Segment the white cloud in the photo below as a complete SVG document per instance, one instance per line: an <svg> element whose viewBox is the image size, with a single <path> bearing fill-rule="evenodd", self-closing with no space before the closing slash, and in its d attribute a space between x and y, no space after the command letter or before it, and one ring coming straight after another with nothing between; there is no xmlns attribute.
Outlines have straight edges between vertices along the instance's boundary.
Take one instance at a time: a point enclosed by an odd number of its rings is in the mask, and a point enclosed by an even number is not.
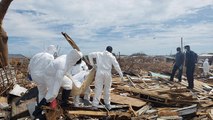
<svg viewBox="0 0 213 120"><path fill-rule="evenodd" d="M213 23L203 23L172 25L167 24L168 21L175 20L182 17L185 18L191 14L196 14L198 10L204 7L213 5L213 0L166 0L109 0L105 1L95 0L87 0L89 1L81 0L53 0L49 1L43 0L30 0L24 1L18 0L14 0L11 5L4 21L4 29L8 32L9 36L13 36L27 39L28 43L25 47L26 49L35 48L31 53L35 53L48 44L60 44L63 52L67 51L64 49L70 46L64 41L60 43L63 38L60 33L62 31L66 32L82 47L82 51L86 53L98 50L104 50L105 44L112 44L117 47L117 51L121 51L125 54L129 54L142 51L146 52L149 54L165 54L169 53L171 49L175 49L181 36L187 39L198 39L202 38L206 40L212 38L212 29ZM29 11L24 13L18 12L14 12L17 10L27 10ZM104 32L104 29L110 30L105 33L99 35L100 31ZM17 51L16 48L10 48L12 52ZM169 50L163 49L167 44L169 49ZM24 48L21 52L24 54L30 54L26 53ZM15 43L10 43L10 46L15 46ZM180 22L185 20L183 19L179 19ZM67 27L61 25L71 25ZM115 37L118 33L120 36ZM36 47L41 46L43 47Z"/></svg>

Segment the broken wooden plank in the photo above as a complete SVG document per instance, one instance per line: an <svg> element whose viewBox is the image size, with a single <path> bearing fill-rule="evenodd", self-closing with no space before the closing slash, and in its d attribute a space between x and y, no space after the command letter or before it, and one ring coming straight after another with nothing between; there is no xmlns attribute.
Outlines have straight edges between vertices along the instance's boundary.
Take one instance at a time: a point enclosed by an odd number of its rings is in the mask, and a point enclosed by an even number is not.
<svg viewBox="0 0 213 120"><path fill-rule="evenodd" d="M209 119L209 120L213 120L213 114L209 113L207 114L209 115L207 115Z"/></svg>
<svg viewBox="0 0 213 120"><path fill-rule="evenodd" d="M182 120L182 117L178 116L161 116L163 117L158 117L157 120Z"/></svg>
<svg viewBox="0 0 213 120"><path fill-rule="evenodd" d="M110 117L115 116L125 116L129 118L131 117L131 114L128 112L122 112L118 111L114 112L109 111L111 112L97 111L93 111L81 110L69 111L71 110L67 111L69 113L67 114L75 115L86 116L84 115L91 116L100 116L98 117L105 116L112 116Z"/></svg>
<svg viewBox="0 0 213 120"><path fill-rule="evenodd" d="M151 107L150 103L148 103L148 104L144 106L137 111L136 112L136 113L138 116L143 115L146 111L150 109Z"/></svg>
<svg viewBox="0 0 213 120"><path fill-rule="evenodd" d="M111 102L114 103L125 105L130 105L136 107L140 107L145 105L147 103L145 101L135 98L125 96L117 95L113 93L110 94L111 100Z"/></svg>
<svg viewBox="0 0 213 120"><path fill-rule="evenodd" d="M201 101L200 106L204 107L208 107L213 106L213 101L209 100L207 100L202 102Z"/></svg>
<svg viewBox="0 0 213 120"><path fill-rule="evenodd" d="M208 118L211 120L213 120L213 110L212 108L208 114Z"/></svg>
<svg viewBox="0 0 213 120"><path fill-rule="evenodd" d="M61 33L72 47L74 48L72 49L75 49L79 51L80 51L80 49L73 39L66 33L62 32ZM92 67L90 64L90 63L87 58L83 56L83 58L82 58L88 66L89 68L93 68Z"/></svg>
<svg viewBox="0 0 213 120"><path fill-rule="evenodd" d="M135 83L134 84L130 77L131 76L127 75L128 80L129 80L131 85L135 88L136 88Z"/></svg>
<svg viewBox="0 0 213 120"><path fill-rule="evenodd" d="M178 116L178 112L176 110L175 112L173 108L159 108L158 111L158 115L159 117L164 116Z"/></svg>
<svg viewBox="0 0 213 120"><path fill-rule="evenodd" d="M111 105L111 110L114 109L120 109L127 108L130 106L128 105ZM84 109L89 110L93 110L91 105L87 106L85 106L73 107L74 108L79 109L77 110L82 109L80 110ZM101 105L98 105L97 108L101 109L105 109L105 106Z"/></svg>
<svg viewBox="0 0 213 120"><path fill-rule="evenodd" d="M80 51L80 49L74 41L74 39L73 41L71 37L66 34L68 33L61 32L61 33L72 47L77 50Z"/></svg>
<svg viewBox="0 0 213 120"><path fill-rule="evenodd" d="M199 101L197 100L191 100L177 99L173 98L168 94L159 94L158 92L152 91L148 91L145 89L140 89L131 87L123 86L118 86L117 89L120 90L128 92L132 92L137 94L141 94L142 97L141 98L146 100L152 102L160 103L170 105L179 103L177 104L186 104L199 103Z"/></svg>
<svg viewBox="0 0 213 120"><path fill-rule="evenodd" d="M132 114L133 113L134 116L138 116L137 115L135 111L132 107L133 106L129 105L129 110Z"/></svg>
<svg viewBox="0 0 213 120"><path fill-rule="evenodd" d="M131 92L135 93L142 94L155 97L158 98L172 100L172 98L171 98L167 95L163 94L165 95L159 95L158 92L152 91L148 91L145 89L141 90L143 89L134 88L132 87L122 86L118 86L117 89L120 90L125 90L123 91Z"/></svg>
<svg viewBox="0 0 213 120"><path fill-rule="evenodd" d="M181 108L175 110L173 110L179 114L177 115L181 115L182 116L191 114L196 113L198 108L197 104L193 104L193 105Z"/></svg>

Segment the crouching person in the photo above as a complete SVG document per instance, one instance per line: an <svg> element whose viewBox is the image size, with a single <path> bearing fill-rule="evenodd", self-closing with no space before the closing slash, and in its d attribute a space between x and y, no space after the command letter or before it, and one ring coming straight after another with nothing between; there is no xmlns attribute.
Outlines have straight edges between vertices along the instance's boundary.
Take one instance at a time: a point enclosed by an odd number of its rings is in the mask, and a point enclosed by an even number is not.
<svg viewBox="0 0 213 120"><path fill-rule="evenodd" d="M34 118L39 118L43 119L44 115L42 115L42 111L41 106L44 105L48 105L58 96L59 90L61 87L63 88L62 93L62 102L60 103L62 107L66 107L67 105L69 96L71 92L72 86L72 81L70 76L71 76L68 72L69 69L73 66L81 59L82 55L82 53L74 49L75 50L71 50L67 55L63 55L56 58L57 59L50 60L46 63L50 62L49 63L47 66L42 66L38 67L41 69L38 69L44 73L40 74L37 75L39 79L39 82L36 82L38 86L42 86L43 87L38 87L39 93L44 93L41 95L39 96L40 98L39 102L34 111L33 114L36 117ZM29 70L30 71L34 68L30 65ZM32 79L34 80L33 75L31 72ZM45 61L45 59L41 59L40 61ZM43 95L42 99L41 97Z"/></svg>

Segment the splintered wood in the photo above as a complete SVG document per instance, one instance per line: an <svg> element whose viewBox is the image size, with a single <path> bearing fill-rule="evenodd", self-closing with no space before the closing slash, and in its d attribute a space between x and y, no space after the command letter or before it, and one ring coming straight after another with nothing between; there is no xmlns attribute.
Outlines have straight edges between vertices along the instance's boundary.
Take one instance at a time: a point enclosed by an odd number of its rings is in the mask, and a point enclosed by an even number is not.
<svg viewBox="0 0 213 120"><path fill-rule="evenodd" d="M4 94L6 91L7 93L9 88L10 90L13 86L16 80L16 72L14 68L8 67L3 67L5 68L0 68L0 96Z"/></svg>

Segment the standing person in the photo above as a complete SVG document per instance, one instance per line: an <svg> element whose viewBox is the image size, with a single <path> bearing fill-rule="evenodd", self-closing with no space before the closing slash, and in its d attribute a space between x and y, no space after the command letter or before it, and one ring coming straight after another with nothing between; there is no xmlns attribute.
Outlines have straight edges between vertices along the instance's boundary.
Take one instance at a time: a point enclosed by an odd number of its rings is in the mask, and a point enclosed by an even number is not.
<svg viewBox="0 0 213 120"><path fill-rule="evenodd" d="M78 74L82 74L80 75L84 77L79 77L77 78L81 78L77 80L81 83L84 83L82 82L86 79L86 75L87 76L89 72L88 71L88 67L85 62L81 59L82 60L78 61L79 63L72 67L69 72L73 75L71 76L74 76ZM85 105L87 105L91 104L90 101L90 88L89 85L86 89L85 93L84 91L84 96L83 101ZM78 96L74 96L74 105L75 107L79 107L80 101L79 103L80 97L80 95L76 95Z"/></svg>
<svg viewBox="0 0 213 120"><path fill-rule="evenodd" d="M188 45L184 46L184 47L186 51L185 56L186 57L185 60L186 73L188 84L187 90L188 89L193 89L194 87L194 78L195 64L197 61L197 54L194 52L190 50L190 46Z"/></svg>
<svg viewBox="0 0 213 120"><path fill-rule="evenodd" d="M177 52L175 56L175 63L173 67L172 73L170 77L170 81L173 81L174 77L175 74L178 69L178 79L180 83L182 79L183 64L184 60L184 55L181 51L181 48L179 47L177 47L176 51L177 49Z"/></svg>
<svg viewBox="0 0 213 120"><path fill-rule="evenodd" d="M112 82L112 78L111 73L112 66L114 66L114 67L119 74L121 78L122 82L123 80L123 74L117 61L115 57L112 53L113 48L111 46L107 46L106 49L106 51L102 52L94 52L90 53L88 57L89 57L89 62L90 60L91 65L94 65L93 60L93 58L96 58L96 65L97 67L95 79L95 94L93 98L93 102L92 103L93 109L97 109L101 95L103 87L104 87L104 99L105 107L109 110L111 109L110 100L110 90Z"/></svg>
<svg viewBox="0 0 213 120"><path fill-rule="evenodd" d="M209 65L208 58L206 58L203 64L203 73L206 78L209 72Z"/></svg>
<svg viewBox="0 0 213 120"><path fill-rule="evenodd" d="M41 90L44 94L45 93L43 98L39 98L41 99L37 106L35 108L35 112L34 110L33 114L35 117L36 118L42 118L45 116L42 114L42 110L41 106L43 105L47 105L53 101L57 96L60 88L61 87L63 88L62 93L62 100L61 105L62 107L66 107L68 103L68 99L71 92L72 86L72 81L70 76L71 76L68 72L68 70L80 60L82 56L82 53L74 49L75 50L71 50L67 55L63 55L51 61L47 61L50 63L46 66L41 66L37 69L43 72L41 74L37 76L39 78L34 78L32 74L32 79L39 79L40 83L36 83L39 85L43 84L42 85L44 86L40 89L39 88L39 93ZM30 72L34 67L37 67L35 63L33 67L32 65L30 68ZM48 62L44 60L46 59L39 59L40 62Z"/></svg>

